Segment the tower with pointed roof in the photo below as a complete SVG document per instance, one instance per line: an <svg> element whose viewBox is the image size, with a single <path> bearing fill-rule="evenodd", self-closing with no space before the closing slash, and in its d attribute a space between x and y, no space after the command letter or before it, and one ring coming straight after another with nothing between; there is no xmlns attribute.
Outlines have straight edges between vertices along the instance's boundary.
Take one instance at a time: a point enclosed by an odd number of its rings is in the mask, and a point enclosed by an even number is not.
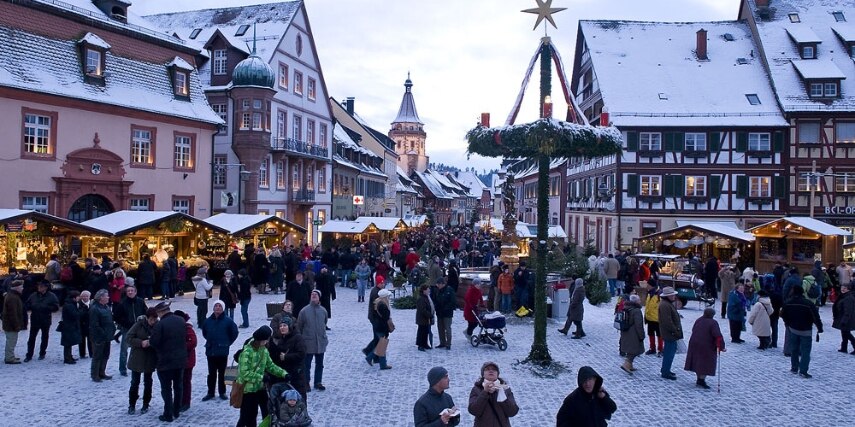
<svg viewBox="0 0 855 427"><path fill-rule="evenodd" d="M423 171L427 169L429 159L425 150L426 134L424 130L424 124L420 119L417 112L412 92L413 85L408 72L408 76L404 84L405 90L397 116L391 124L391 128L388 135L395 143L395 150L399 157L398 164L409 176L415 171Z"/></svg>

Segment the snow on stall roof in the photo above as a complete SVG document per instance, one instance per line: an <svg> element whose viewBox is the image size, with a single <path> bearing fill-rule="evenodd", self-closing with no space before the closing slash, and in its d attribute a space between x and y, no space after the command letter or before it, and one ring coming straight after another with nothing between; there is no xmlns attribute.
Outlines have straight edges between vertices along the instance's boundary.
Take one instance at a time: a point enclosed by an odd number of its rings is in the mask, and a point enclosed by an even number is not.
<svg viewBox="0 0 855 427"><path fill-rule="evenodd" d="M364 232L369 227L370 223L362 223L353 221L331 220L318 227L320 233L334 233L357 234Z"/></svg>
<svg viewBox="0 0 855 427"><path fill-rule="evenodd" d="M84 36L79 42L85 42L91 45L96 47L100 47L104 49L111 49L111 45L96 35L88 31Z"/></svg>
<svg viewBox="0 0 855 427"><path fill-rule="evenodd" d="M178 212L168 211L138 211L124 210L115 212L83 222L82 224L108 233L114 235L122 234L127 231L137 228L143 225L160 222L169 219L174 216L179 216L184 215Z"/></svg>
<svg viewBox="0 0 855 427"><path fill-rule="evenodd" d="M855 111L855 68L846 48L836 41L833 28L842 28L831 13L837 11L845 11L848 17L855 17L855 9L850 1L842 2L838 0L775 0L771 5L777 9L771 20L762 20L757 13L756 0L747 0L747 11L754 14L762 50L768 63L770 76L781 106L785 112L818 111ZM833 60L848 78L842 80L838 98L828 99L814 99L808 96L806 85L790 61L801 59L797 47L784 29L794 25L807 25L825 42L817 45L817 60ZM798 13L801 24L791 24L787 15L791 13Z"/></svg>
<svg viewBox="0 0 855 427"><path fill-rule="evenodd" d="M11 53L0 56L0 86L78 99L208 123L222 123L221 119L209 106L196 72L190 72L190 100L180 100L175 98L166 64L154 64L117 56L107 51L105 57L105 86L100 86L85 82L81 68L76 40L57 40L28 33L21 30L0 26L0 51Z"/></svg>
<svg viewBox="0 0 855 427"><path fill-rule="evenodd" d="M580 30L589 49L594 72L605 104L609 107L611 121L618 126L787 126L780 112L761 60L756 57L757 48L748 25L743 22L703 22L681 23L614 21L580 21ZM708 61L698 61L695 55L697 32L704 28L708 33ZM761 101L760 105L750 105L745 94L757 94ZM725 41L724 33L733 34L734 41ZM738 58L745 58L748 62L743 65L737 63ZM659 93L667 94L666 99L660 99Z"/></svg>
<svg viewBox="0 0 855 427"><path fill-rule="evenodd" d="M748 242L751 242L755 240L754 235L739 229L736 223L731 221L708 221L686 220L677 220L677 228L692 227L704 230L714 234L726 236ZM663 234L662 232L653 234Z"/></svg>
<svg viewBox="0 0 855 427"><path fill-rule="evenodd" d="M235 214L221 213L203 220L206 223L225 230L232 234L236 234L256 227L263 224L271 221L280 223L293 228L302 233L306 233L306 229L290 221L278 217L274 215L269 215Z"/></svg>
<svg viewBox="0 0 855 427"><path fill-rule="evenodd" d="M374 224L379 230L386 231L390 231L400 226L406 229L407 225L401 218L393 217L374 217L360 216L355 219L355 222L370 224Z"/></svg>
<svg viewBox="0 0 855 427"><path fill-rule="evenodd" d="M833 61L829 60L811 59L813 60L792 60L793 65L802 77L806 79L844 79L847 77L843 72Z"/></svg>
<svg viewBox="0 0 855 427"><path fill-rule="evenodd" d="M61 217L57 217L52 215L31 210L13 209L0 209L0 224L26 218L31 218L37 221L45 221L74 230L77 230L94 234L106 234L97 230Z"/></svg>
<svg viewBox="0 0 855 427"><path fill-rule="evenodd" d="M848 43L855 43L855 25L838 23L838 24L832 26L832 30L837 34L840 39Z"/></svg>
<svg viewBox="0 0 855 427"><path fill-rule="evenodd" d="M748 231L752 231L757 229L766 227L772 224L780 222L788 222L795 225L803 227L816 233L828 236L833 235L848 236L853 234L848 231L813 218L807 217L785 217L750 228Z"/></svg>
<svg viewBox="0 0 855 427"><path fill-rule="evenodd" d="M823 40L807 25L802 23L792 23L785 28L787 32L796 43L822 43Z"/></svg>

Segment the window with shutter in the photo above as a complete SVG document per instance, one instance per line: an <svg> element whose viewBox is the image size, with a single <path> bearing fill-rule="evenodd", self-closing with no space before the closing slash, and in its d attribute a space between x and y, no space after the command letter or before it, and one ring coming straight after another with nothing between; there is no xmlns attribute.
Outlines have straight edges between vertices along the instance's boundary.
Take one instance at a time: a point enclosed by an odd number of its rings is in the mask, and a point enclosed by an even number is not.
<svg viewBox="0 0 855 427"><path fill-rule="evenodd" d="M712 198L719 198L721 195L721 182L722 176L712 175L709 179L709 192Z"/></svg>
<svg viewBox="0 0 855 427"><path fill-rule="evenodd" d="M627 151L638 151L639 145L639 139L638 132L627 132L626 137L626 141Z"/></svg>
<svg viewBox="0 0 855 427"><path fill-rule="evenodd" d="M772 186L773 194L774 198L779 199L785 199L787 192L787 181L785 177L779 176L775 176L773 179Z"/></svg>
<svg viewBox="0 0 855 427"><path fill-rule="evenodd" d="M674 176L671 175L667 175L662 178L664 178L663 195L666 197L676 197L676 191L674 181Z"/></svg>
<svg viewBox="0 0 855 427"><path fill-rule="evenodd" d="M639 176L635 174L631 174L627 176L627 195L630 197L635 197L639 195Z"/></svg>
<svg viewBox="0 0 855 427"><path fill-rule="evenodd" d="M748 132L737 132L736 151L739 152L744 152L748 151Z"/></svg>
<svg viewBox="0 0 855 427"><path fill-rule="evenodd" d="M748 192L748 177L743 175L736 176L736 197L742 199L747 198Z"/></svg>
<svg viewBox="0 0 855 427"><path fill-rule="evenodd" d="M773 137L773 148L774 152L778 153L782 153L784 150L784 131L775 131Z"/></svg>
<svg viewBox="0 0 855 427"><path fill-rule="evenodd" d="M709 150L712 152L718 152L720 149L721 133L719 132L714 132L709 134Z"/></svg>

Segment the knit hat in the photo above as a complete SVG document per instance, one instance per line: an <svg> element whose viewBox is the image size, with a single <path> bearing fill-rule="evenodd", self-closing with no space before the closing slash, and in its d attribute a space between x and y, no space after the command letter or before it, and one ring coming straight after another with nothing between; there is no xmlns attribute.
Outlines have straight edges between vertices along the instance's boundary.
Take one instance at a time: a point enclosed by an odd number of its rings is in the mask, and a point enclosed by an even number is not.
<svg viewBox="0 0 855 427"><path fill-rule="evenodd" d="M198 268L196 275L198 276L202 276L206 274L208 270L208 268L204 266Z"/></svg>
<svg viewBox="0 0 855 427"><path fill-rule="evenodd" d="M430 387L432 387L445 377L448 375L448 371L442 367L438 366L430 369L427 375L428 382Z"/></svg>
<svg viewBox="0 0 855 427"><path fill-rule="evenodd" d="M321 296L322 298L322 293L319 289L315 289L311 291L313 292L311 293L316 293L320 299Z"/></svg>
<svg viewBox="0 0 855 427"><path fill-rule="evenodd" d="M217 305L217 304L221 305L222 308L225 309L225 304L222 300L218 299L219 300L215 300L212 307Z"/></svg>
<svg viewBox="0 0 855 427"><path fill-rule="evenodd" d="M301 401L301 398L300 393L293 389L288 389L281 394L281 396L285 401L290 400Z"/></svg>
<svg viewBox="0 0 855 427"><path fill-rule="evenodd" d="M263 325L257 329L252 335L254 340L259 341L264 341L269 340L273 333L272 329L268 325Z"/></svg>
<svg viewBox="0 0 855 427"><path fill-rule="evenodd" d="M499 374L499 369L498 365L494 362L490 361L487 361L482 365L481 370L481 374L482 378L484 376L484 372L486 368L491 366L495 368L495 369Z"/></svg>
<svg viewBox="0 0 855 427"><path fill-rule="evenodd" d="M391 296L392 294L392 292L388 290L384 289L383 289L378 292L378 298L386 298Z"/></svg>
<svg viewBox="0 0 855 427"><path fill-rule="evenodd" d="M375 278L375 283L385 283L385 279L384 276L380 275L376 275Z"/></svg>
<svg viewBox="0 0 855 427"><path fill-rule="evenodd" d="M189 321L190 317L187 313L181 310L177 310L173 313L183 318L186 321L184 322Z"/></svg>
<svg viewBox="0 0 855 427"><path fill-rule="evenodd" d="M287 325L290 329L291 325L292 327L293 321L292 317L287 315L283 315L280 320L280 325L283 324Z"/></svg>

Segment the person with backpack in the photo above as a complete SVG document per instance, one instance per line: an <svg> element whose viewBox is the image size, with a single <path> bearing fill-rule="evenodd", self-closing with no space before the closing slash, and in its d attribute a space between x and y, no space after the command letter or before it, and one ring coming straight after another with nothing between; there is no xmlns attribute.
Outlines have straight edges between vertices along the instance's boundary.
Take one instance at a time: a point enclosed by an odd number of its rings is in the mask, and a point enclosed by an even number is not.
<svg viewBox="0 0 855 427"><path fill-rule="evenodd" d="M583 279L577 278L574 282L567 313L567 318L564 327L558 330L562 334L567 335L570 329L571 324L575 325L576 329L571 338L574 339L579 339L586 336L582 326L584 314L584 307L583 303L586 296L586 292Z"/></svg>
<svg viewBox="0 0 855 427"><path fill-rule="evenodd" d="M805 274L802 280L802 287L805 293L805 297L814 304L817 304L817 302L820 298L822 293L822 289L816 277L811 274Z"/></svg>
<svg viewBox="0 0 855 427"><path fill-rule="evenodd" d="M624 307L623 311L622 322L620 322L620 351L626 357L621 369L631 375L636 370L633 365L633 362L636 357L644 352L644 333L643 318L639 296L632 294L629 298Z"/></svg>
<svg viewBox="0 0 855 427"><path fill-rule="evenodd" d="M645 321L647 324L647 333L649 341L649 350L644 354L649 355L657 354L658 349L658 356L661 357L663 349L664 343L659 327L659 321L658 310L660 299L658 287L652 282L647 282L647 297L644 309Z"/></svg>

